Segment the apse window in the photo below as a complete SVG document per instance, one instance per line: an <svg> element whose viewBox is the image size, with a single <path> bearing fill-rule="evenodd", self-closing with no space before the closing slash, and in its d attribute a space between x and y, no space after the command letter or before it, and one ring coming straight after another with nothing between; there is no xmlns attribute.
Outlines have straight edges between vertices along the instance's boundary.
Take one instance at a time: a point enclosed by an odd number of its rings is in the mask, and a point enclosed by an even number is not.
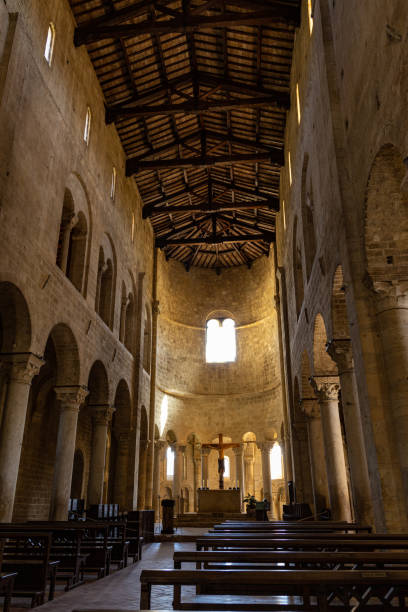
<svg viewBox="0 0 408 612"><path fill-rule="evenodd" d="M169 446L167 449L166 456L166 471L167 479L170 479L174 477L174 453L173 449Z"/></svg>
<svg viewBox="0 0 408 612"><path fill-rule="evenodd" d="M235 322L229 318L224 319L211 319L207 322L206 331L206 363L226 363L236 361L236 333Z"/></svg>
<svg viewBox="0 0 408 612"><path fill-rule="evenodd" d="M87 107L84 130L83 138L87 145L89 144L91 125L92 115L90 107Z"/></svg>
<svg viewBox="0 0 408 612"><path fill-rule="evenodd" d="M283 479L283 465L282 454L280 445L276 443L270 451L270 464L271 478L272 480L279 479Z"/></svg>
<svg viewBox="0 0 408 612"><path fill-rule="evenodd" d="M45 47L44 54L45 59L49 66L51 66L53 56L55 39L55 27L53 23L49 23Z"/></svg>
<svg viewBox="0 0 408 612"><path fill-rule="evenodd" d="M230 478L230 460L229 456L224 456L224 478Z"/></svg>

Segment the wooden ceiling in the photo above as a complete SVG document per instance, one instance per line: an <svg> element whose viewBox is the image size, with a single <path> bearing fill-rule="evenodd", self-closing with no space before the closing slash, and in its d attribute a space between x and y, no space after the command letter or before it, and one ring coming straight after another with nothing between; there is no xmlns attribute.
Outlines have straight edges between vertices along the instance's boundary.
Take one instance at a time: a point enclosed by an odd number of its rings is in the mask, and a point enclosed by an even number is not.
<svg viewBox="0 0 408 612"><path fill-rule="evenodd" d="M280 169L284 162L283 144L286 113L290 105L289 84L295 28L300 24L300 0L69 0L76 20L75 45L86 45L105 97L107 123L115 123L127 157L126 172L136 180L143 202L143 217L151 221L156 236L156 245L165 251L166 257L181 260L188 269L193 265L219 269L242 264L250 265L253 260L269 252L270 243L275 239L275 217L279 207L279 189Z"/></svg>

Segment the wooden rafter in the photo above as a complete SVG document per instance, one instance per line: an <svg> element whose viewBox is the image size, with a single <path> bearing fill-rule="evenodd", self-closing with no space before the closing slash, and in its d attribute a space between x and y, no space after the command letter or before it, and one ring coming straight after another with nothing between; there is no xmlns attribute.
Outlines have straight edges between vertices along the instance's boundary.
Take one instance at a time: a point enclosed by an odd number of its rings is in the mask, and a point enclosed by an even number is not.
<svg viewBox="0 0 408 612"><path fill-rule="evenodd" d="M192 205L185 205L170 207L162 206L150 209L144 216L149 217L159 214L168 213L184 213L188 212L195 213L211 213L224 211L243 210L252 210L260 208L265 208L271 210L275 210L276 202L273 200L264 201L260 200L261 201L249 202L237 202L215 205L212 203L208 203L196 206Z"/></svg>
<svg viewBox="0 0 408 612"><path fill-rule="evenodd" d="M183 238L171 238L167 239L158 237L155 241L156 246L161 249L165 248L167 246L183 245L214 244L220 244L253 242L262 241L272 243L275 239L275 234L271 232L266 232L258 233L260 232L252 234L234 235L213 235L197 237Z"/></svg>
<svg viewBox="0 0 408 612"><path fill-rule="evenodd" d="M228 166L232 164L245 163L252 163L258 161L268 162L280 166L284 164L282 151L277 150L271 153L237 154L233 155L217 156L195 157L181 159L155 160L148 160L128 159L126 163L126 176L130 176L140 171L151 169L180 168L206 167L215 166Z"/></svg>
<svg viewBox="0 0 408 612"><path fill-rule="evenodd" d="M186 18L182 13L170 20L162 21L151 19L135 24L124 24L102 25L88 24L75 29L74 42L76 46L101 40L134 37L146 34L167 34L185 32L216 27L259 25L269 21L284 21L296 27L300 24L300 11L296 6L280 4L267 9L253 12L226 12L218 15L204 16L191 15ZM158 9L158 3L154 4Z"/></svg>

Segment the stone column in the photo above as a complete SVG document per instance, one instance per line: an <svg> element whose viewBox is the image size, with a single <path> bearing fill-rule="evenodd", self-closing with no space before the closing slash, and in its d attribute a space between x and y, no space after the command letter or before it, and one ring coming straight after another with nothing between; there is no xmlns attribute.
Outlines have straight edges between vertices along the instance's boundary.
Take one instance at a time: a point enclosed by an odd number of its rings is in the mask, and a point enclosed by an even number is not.
<svg viewBox="0 0 408 612"><path fill-rule="evenodd" d="M338 376L314 376L309 380L316 394L320 407L324 442L329 494L333 520L341 520L350 521L351 517L346 468L338 404L338 395L340 388Z"/></svg>
<svg viewBox="0 0 408 612"><path fill-rule="evenodd" d="M43 359L31 353L22 353L13 355L2 355L3 363L10 368L7 395L2 422L0 442L0 522L11 522L12 516L25 426L28 400L33 377L37 374L44 363Z"/></svg>
<svg viewBox="0 0 408 612"><path fill-rule="evenodd" d="M70 240L71 233L74 227L78 224L79 218L77 214L73 214L70 220L64 229L62 239L61 262L61 267L62 271L66 274L67 270L69 250Z"/></svg>
<svg viewBox="0 0 408 612"><path fill-rule="evenodd" d="M337 365L341 387L341 393L344 423L347 446L347 452L350 469L351 483L356 521L373 524L373 512L371 500L371 491L367 459L365 451L364 438L356 390L354 368L351 343L350 339L335 339L327 344L327 350L330 356Z"/></svg>
<svg viewBox="0 0 408 612"><path fill-rule="evenodd" d="M88 487L88 505L102 504L105 465L106 457L106 450L108 427L115 409L114 407L107 405L93 405L88 408L92 410L93 431L92 442L92 449L89 478Z"/></svg>
<svg viewBox="0 0 408 612"><path fill-rule="evenodd" d="M239 446L233 447L233 451L235 456L236 476L236 487L239 487L240 492L241 512L243 505L243 499L245 495L244 467L243 464L243 449L242 444Z"/></svg>
<svg viewBox="0 0 408 612"><path fill-rule="evenodd" d="M263 483L264 497L270 504L271 509L272 507L272 484L271 480L270 459L270 452L274 442L266 441L264 442L258 443L258 447L261 451L262 465L262 471Z"/></svg>
<svg viewBox="0 0 408 612"><path fill-rule="evenodd" d="M174 465L173 493L173 498L175 501L175 511L178 516L181 510L180 505L181 487L183 475L183 469L185 445L179 444L175 444L174 447L175 456Z"/></svg>
<svg viewBox="0 0 408 612"><path fill-rule="evenodd" d="M207 489L208 485L209 474L208 463L208 458L211 451L211 448L202 448L201 452L202 462L202 487Z"/></svg>
<svg viewBox="0 0 408 612"><path fill-rule="evenodd" d="M60 415L58 431L55 464L52 490L50 520L67 520L68 507L69 503L76 438L78 416L80 408L88 394L88 390L84 387L80 386L61 386L55 388L55 392L60 405Z"/></svg>
<svg viewBox="0 0 408 612"><path fill-rule="evenodd" d="M202 468L201 463L201 446L198 444L193 444L193 466L194 474L193 472L194 480L194 512L198 512L198 488L201 488L202 485L201 480L201 472Z"/></svg>
<svg viewBox="0 0 408 612"><path fill-rule="evenodd" d="M124 343L125 339L126 331L126 316L127 308L129 304L130 301L129 296L125 296L123 297L122 298L121 304L120 319L120 327L119 338L120 342Z"/></svg>
<svg viewBox="0 0 408 612"><path fill-rule="evenodd" d="M164 440L156 440L154 444L154 458L153 481L153 508L155 512L155 522L159 521L160 517L160 465L163 458L163 450L167 445Z"/></svg>
<svg viewBox="0 0 408 612"><path fill-rule="evenodd" d="M307 420L309 451L311 462L311 472L314 510L316 515L323 509L328 507L329 503L329 499L327 481L326 466L324 458L325 454L323 438L323 434L320 409L317 398L303 398L301 401L301 409Z"/></svg>
<svg viewBox="0 0 408 612"><path fill-rule="evenodd" d="M116 433L117 445L117 449L115 469L114 492L114 503L118 503L121 510L127 509L127 502L128 496L127 494L128 478L129 441L130 437L129 431L125 431Z"/></svg>
<svg viewBox="0 0 408 612"><path fill-rule="evenodd" d="M393 429L395 437L404 490L403 497L407 514L408 514L408 382L407 370L408 366L408 279L386 282L374 282L373 287L375 294L375 305L379 331L383 348L383 356L386 376L388 381L388 390L392 415Z"/></svg>
<svg viewBox="0 0 408 612"><path fill-rule="evenodd" d="M244 493L245 498L247 494L253 495L255 494L254 477L254 454L246 452L244 454L244 464L245 468L244 473L244 479L246 490ZM252 442L251 445L251 451L252 449Z"/></svg>
<svg viewBox="0 0 408 612"><path fill-rule="evenodd" d="M138 509L145 509L146 501L146 471L147 453L150 441L146 440L140 440L139 451L139 468L138 491Z"/></svg>

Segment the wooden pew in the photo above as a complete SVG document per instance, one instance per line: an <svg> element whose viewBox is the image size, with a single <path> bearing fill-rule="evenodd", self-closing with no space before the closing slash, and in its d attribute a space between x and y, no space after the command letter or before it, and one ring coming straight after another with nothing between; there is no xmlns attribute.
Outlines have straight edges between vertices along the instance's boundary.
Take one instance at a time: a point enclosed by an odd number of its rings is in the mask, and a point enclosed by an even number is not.
<svg viewBox="0 0 408 612"><path fill-rule="evenodd" d="M259 531L272 532L296 533L300 532L327 533L333 532L352 533L372 533L372 527L367 525L361 525L357 524L353 525L339 525L335 526L325 525L320 525L316 526L311 524L290 524L286 526L278 525L278 526L273 523L266 524L268 523L243 525L226 525L224 524L216 525L208 532L222 532L227 533L246 532L250 533Z"/></svg>
<svg viewBox="0 0 408 612"><path fill-rule="evenodd" d="M408 552L394 552L381 551L375 552L347 551L334 552L300 551L219 550L215 551L182 551L173 553L174 569L182 569L182 565L186 563L196 563L196 569L249 569L253 570L282 569L354 569L401 569L408 570Z"/></svg>
<svg viewBox="0 0 408 612"><path fill-rule="evenodd" d="M31 599L31 608L44 603L48 580L50 581L49 600L54 599L56 572L60 561L50 559L51 539L51 534L43 532L7 531L2 530L0 536L4 543L2 562L2 570L7 573L16 573L12 597L22 597Z"/></svg>
<svg viewBox="0 0 408 612"><path fill-rule="evenodd" d="M9 612L11 603L12 593L14 589L14 583L17 576L17 572L6 572L4 573L0 573L0 596L4 596L3 608L3 612Z"/></svg>
<svg viewBox="0 0 408 612"><path fill-rule="evenodd" d="M140 610L151 610L151 592L152 586L172 585L174 590L173 608L181 610L254 610L327 610L331 607L341 609L333 604L341 602L343 609L355 609L356 602L370 610L379 610L394 609L390 604L395 603L396 607L405 608L405 599L408 595L408 571L397 570L389 571L338 571L326 570L316 571L294 570L259 571L221 570L171 570L143 570L140 577L141 587ZM193 585L215 594L240 594L240 603L213 601L181 601L181 589L182 585ZM278 601L267 603L256 603L252 595L289 596L287 603L280 597ZM246 604L241 600L247 595L252 596ZM293 596L301 597L301 602L293 602ZM380 602L371 602L373 597L378 597Z"/></svg>
<svg viewBox="0 0 408 612"><path fill-rule="evenodd" d="M260 532L256 531L251 533L245 532L237 532L229 534L221 532L209 532L205 535L200 537L209 539L217 537L248 540L267 539L279 539L283 538L288 539L326 539L329 541L335 539L339 539L355 541L364 540L408 540L408 534L396 533L380 533L370 534L328 533L302 532L298 533L288 532Z"/></svg>
<svg viewBox="0 0 408 612"><path fill-rule="evenodd" d="M266 538L262 539L254 538L241 538L206 536L196 538L196 550L212 550L233 548L234 549L256 549L283 550L305 550L332 551L341 550L348 551L403 550L408 550L408 538L398 540L394 539L389 540L385 539L344 539L344 537L340 537L336 539L326 539L323 535L321 539L307 538L288 538L284 537L276 538Z"/></svg>
<svg viewBox="0 0 408 612"><path fill-rule="evenodd" d="M65 526L60 529L53 528L50 522L40 523L20 523L0 524L0 535L3 530L26 532L24 533L30 534L34 530L52 534L51 543L50 560L59 562L56 574L56 581L66 583L65 590L67 591L83 584L83 572L86 560L88 555L81 551L82 531L70 523L61 523Z"/></svg>

